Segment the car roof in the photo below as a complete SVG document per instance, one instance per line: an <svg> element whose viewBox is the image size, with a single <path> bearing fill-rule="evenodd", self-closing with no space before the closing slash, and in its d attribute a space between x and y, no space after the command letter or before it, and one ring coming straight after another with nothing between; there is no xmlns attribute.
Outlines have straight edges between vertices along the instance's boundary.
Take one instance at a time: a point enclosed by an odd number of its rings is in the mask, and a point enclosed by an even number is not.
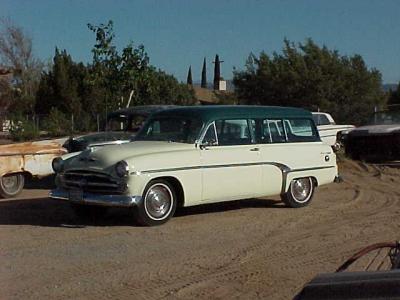
<svg viewBox="0 0 400 300"><path fill-rule="evenodd" d="M171 117L176 116L200 118L204 123L223 118L230 118L234 119L241 118L274 118L278 119L283 118L304 118L311 119L313 115L308 111L300 108L271 106L261 106L239 105L210 105L206 106L193 106L179 107L161 111L154 114L152 118L163 117Z"/></svg>
<svg viewBox="0 0 400 300"><path fill-rule="evenodd" d="M179 106L173 105L145 105L141 106L136 106L120 109L112 112L107 115L108 119L122 114L127 115L142 115L147 116L153 113L163 110L171 108L175 108Z"/></svg>

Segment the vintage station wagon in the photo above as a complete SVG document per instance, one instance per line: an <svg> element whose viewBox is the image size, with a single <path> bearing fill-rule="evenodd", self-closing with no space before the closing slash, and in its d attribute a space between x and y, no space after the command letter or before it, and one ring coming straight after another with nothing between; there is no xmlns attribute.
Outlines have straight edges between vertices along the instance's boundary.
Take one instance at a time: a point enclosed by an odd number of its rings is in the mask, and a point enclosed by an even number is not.
<svg viewBox="0 0 400 300"><path fill-rule="evenodd" d="M280 194L283 201L288 207L302 207L310 203L316 186L333 182L337 177L336 157L330 146L322 143L310 112L302 109L293 108L258 106L193 106L165 110L152 115L131 143L119 145L107 146L95 151L85 151L75 157L67 159L58 158L54 160L53 167L57 174L56 181L58 188L51 191L50 197L63 200L70 201L77 213L89 213L93 206L114 206L133 207L133 214L138 223L145 225L155 225L165 223L174 213L177 207L274 195Z"/></svg>

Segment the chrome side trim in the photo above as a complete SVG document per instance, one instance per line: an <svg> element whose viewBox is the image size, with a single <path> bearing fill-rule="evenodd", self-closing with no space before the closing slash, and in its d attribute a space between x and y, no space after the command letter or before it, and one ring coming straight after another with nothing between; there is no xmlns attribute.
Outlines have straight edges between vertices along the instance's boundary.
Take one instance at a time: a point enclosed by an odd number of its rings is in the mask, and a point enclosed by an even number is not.
<svg viewBox="0 0 400 300"><path fill-rule="evenodd" d="M155 169L140 171L131 172L130 174L133 175L156 173L189 170L204 169L217 168L240 167L263 165L272 165L277 167L283 170L290 170L290 172L303 171L315 170L319 169L334 168L334 166L327 166L317 167L298 169L291 169L286 165L280 163L272 162L257 162L255 163L251 163L229 164L217 165L199 166L179 167L175 168Z"/></svg>
<svg viewBox="0 0 400 300"><path fill-rule="evenodd" d="M339 130L352 129L355 127L343 126L335 126L337 127L327 128L318 129L318 131L324 131L335 130ZM317 125L320 126L328 126L326 125Z"/></svg>
<svg viewBox="0 0 400 300"><path fill-rule="evenodd" d="M282 171L282 174L283 178L282 183L281 194L284 194L286 190L287 178L289 173L306 171L317 170L334 168L336 166L323 166L319 167L304 168L296 169L290 169L286 171Z"/></svg>
<svg viewBox="0 0 400 300"><path fill-rule="evenodd" d="M328 169L336 167L334 166L323 166L319 167L314 167L308 168L294 169L289 172L295 172L308 171L313 170Z"/></svg>
<svg viewBox="0 0 400 300"><path fill-rule="evenodd" d="M55 189L50 191L49 196L50 198L55 199L67 201L71 202L76 203L91 205L111 206L118 207L128 207L137 206L141 200L142 196L118 195L107 195L97 194L83 193L82 201L76 201L70 199L68 190L60 189Z"/></svg>
<svg viewBox="0 0 400 300"><path fill-rule="evenodd" d="M175 171L192 170L204 169L217 168L223 168L245 166L270 165L279 168L282 174L282 181L281 194L285 193L287 182L288 173L307 171L326 169L334 168L336 166L326 166L314 167L306 168L292 169L288 166L284 164L275 162L258 162L256 163L252 163L230 164L219 165L199 166L182 167L176 168L159 169L140 171L136 171L129 174L134 175L147 174L154 173L171 172Z"/></svg>

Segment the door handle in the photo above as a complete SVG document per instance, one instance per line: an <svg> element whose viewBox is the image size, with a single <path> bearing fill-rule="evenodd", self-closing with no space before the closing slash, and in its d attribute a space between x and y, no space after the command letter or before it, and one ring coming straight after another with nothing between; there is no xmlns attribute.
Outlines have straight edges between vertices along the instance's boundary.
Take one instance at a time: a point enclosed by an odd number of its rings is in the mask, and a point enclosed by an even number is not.
<svg viewBox="0 0 400 300"><path fill-rule="evenodd" d="M254 148L250 149L250 151L258 151L261 149L257 147Z"/></svg>

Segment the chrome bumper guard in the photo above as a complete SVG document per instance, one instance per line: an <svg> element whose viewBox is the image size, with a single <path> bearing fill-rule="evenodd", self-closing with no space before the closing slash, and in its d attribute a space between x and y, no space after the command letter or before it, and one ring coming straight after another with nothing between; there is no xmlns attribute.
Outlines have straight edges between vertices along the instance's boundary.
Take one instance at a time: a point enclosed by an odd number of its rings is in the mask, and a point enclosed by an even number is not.
<svg viewBox="0 0 400 300"><path fill-rule="evenodd" d="M97 194L83 193L81 200L72 199L68 190L59 189L55 189L50 191L49 196L50 198L55 199L63 200L75 203L85 204L92 205L111 206L118 207L128 207L137 206L141 199L141 196L117 195L105 195Z"/></svg>

